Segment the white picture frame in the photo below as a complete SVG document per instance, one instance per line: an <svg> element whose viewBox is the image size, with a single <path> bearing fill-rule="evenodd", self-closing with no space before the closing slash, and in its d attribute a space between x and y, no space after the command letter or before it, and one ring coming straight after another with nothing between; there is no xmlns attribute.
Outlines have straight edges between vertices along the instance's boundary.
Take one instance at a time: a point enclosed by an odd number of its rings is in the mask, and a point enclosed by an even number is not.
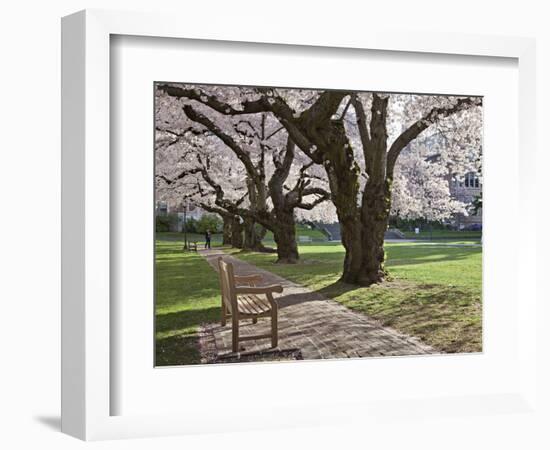
<svg viewBox="0 0 550 450"><path fill-rule="evenodd" d="M159 436L217 431L250 430L275 427L338 423L381 416L386 420L399 420L435 408L441 416L495 415L505 410L520 414L536 414L540 407L537 403L537 351L537 294L535 285L523 286L517 321L518 333L519 376L514 390L491 395L475 394L463 398L441 397L416 399L402 398L398 413L394 413L395 399L390 402L348 402L287 407L281 405L252 414L243 407L230 420L215 414L208 420L191 413L124 415L112 416L110 365L112 323L110 319L111 272L110 211L110 180L114 175L110 167L110 37L115 35L294 45L343 49L365 49L382 51L511 58L517 60L519 77L518 94L519 140L519 211L525 219L535 221L535 187L529 176L536 166L535 109L535 44L532 39L439 33L406 33L367 31L325 34L322 26L302 30L286 29L283 34L278 27L260 23L247 27L235 28L223 21L208 29L198 22L188 21L184 27L179 19L170 15L88 10L65 17L62 22L62 298L62 431L84 440ZM515 245L518 258L534 262L528 267L517 266L518 279L536 271L536 247Z"/></svg>

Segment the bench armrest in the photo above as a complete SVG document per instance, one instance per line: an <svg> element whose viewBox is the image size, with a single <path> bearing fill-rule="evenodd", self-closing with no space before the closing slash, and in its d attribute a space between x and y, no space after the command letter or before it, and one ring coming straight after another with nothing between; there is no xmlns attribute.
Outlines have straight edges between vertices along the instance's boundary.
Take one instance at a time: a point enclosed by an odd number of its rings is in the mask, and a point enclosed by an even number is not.
<svg viewBox="0 0 550 450"><path fill-rule="evenodd" d="M235 282L237 284L247 284L254 285L254 283L259 282L262 280L262 276L259 274L252 274L254 275L240 276L234 276Z"/></svg>
<svg viewBox="0 0 550 450"><path fill-rule="evenodd" d="M243 286L239 286L235 288L235 294L239 295L240 294L268 294L276 292L281 294L283 291L283 287L280 285L268 285L270 286L253 287Z"/></svg>

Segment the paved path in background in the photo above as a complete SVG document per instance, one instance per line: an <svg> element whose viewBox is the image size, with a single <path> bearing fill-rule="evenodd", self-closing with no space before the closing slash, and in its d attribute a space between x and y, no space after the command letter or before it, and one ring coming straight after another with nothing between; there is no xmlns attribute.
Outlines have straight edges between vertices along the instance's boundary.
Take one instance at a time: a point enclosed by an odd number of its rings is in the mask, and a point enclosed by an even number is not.
<svg viewBox="0 0 550 450"><path fill-rule="evenodd" d="M236 275L244 275L259 273L263 276L262 284L281 284L284 289L283 294L275 294L279 309L279 349L283 352L299 350L303 359L315 359L384 356L399 356L438 353L435 349L422 343L419 339L400 333L391 328L382 326L376 321L363 314L355 312L320 294L279 276L226 254L218 249L198 251L217 272L217 258L222 255L225 261L233 263ZM200 346L203 362L211 362L224 357L231 357L231 326L229 322L224 328L218 323L204 325L201 330ZM262 334L270 332L270 318L258 319L258 324L252 324L250 320L240 322L240 335ZM269 339L242 341L241 354L252 354L269 350L270 346Z"/></svg>

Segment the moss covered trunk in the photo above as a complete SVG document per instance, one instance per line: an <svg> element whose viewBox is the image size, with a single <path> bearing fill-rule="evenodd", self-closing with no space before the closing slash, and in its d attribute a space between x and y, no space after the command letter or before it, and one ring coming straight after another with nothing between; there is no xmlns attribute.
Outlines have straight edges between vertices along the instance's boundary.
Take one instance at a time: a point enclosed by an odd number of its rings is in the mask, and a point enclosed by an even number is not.
<svg viewBox="0 0 550 450"><path fill-rule="evenodd" d="M367 178L362 193L360 187L361 172L342 126L333 124L329 141L331 145L326 153L324 165L328 175L333 200L341 226L342 243L346 251L341 281L346 283L367 286L384 280L386 273L384 267L384 234L387 228L391 201L390 194L390 183L386 178L386 151L385 106L387 102L382 99L382 104L378 101L373 104L373 119L371 125L371 135L365 145L365 159Z"/></svg>
<svg viewBox="0 0 550 450"><path fill-rule="evenodd" d="M277 215L277 225L274 229L274 239L277 245L277 263L288 264L293 264L297 263L299 259L298 248L296 240L296 231L294 218L292 212L285 211L285 212L280 211Z"/></svg>
<svg viewBox="0 0 550 450"><path fill-rule="evenodd" d="M387 275L384 265L385 260L384 241L384 235L388 225L390 206L390 196L387 190L385 182L379 183L369 183L365 187L363 204L361 214L362 239L361 243L362 249L362 258L360 271L357 275L357 283L366 286L383 281Z"/></svg>
<svg viewBox="0 0 550 450"><path fill-rule="evenodd" d="M243 248L243 226L240 222L240 218L235 215L231 221L231 246L235 248Z"/></svg>
<svg viewBox="0 0 550 450"><path fill-rule="evenodd" d="M233 220L231 216L224 215L223 217L222 215L223 222L223 226L222 245L226 246L231 244L232 219Z"/></svg>
<svg viewBox="0 0 550 450"><path fill-rule="evenodd" d="M263 245L262 240L266 233L265 228L249 218L245 218L243 226L244 228L244 238L243 249L253 251L262 252L267 250Z"/></svg>
<svg viewBox="0 0 550 450"><path fill-rule="evenodd" d="M387 275L384 266L385 257L384 246L384 234L387 229L389 216L389 199L383 186L366 187L364 196L365 201L358 217L344 214L339 211L342 238L342 242L346 251L341 282L366 286L383 281Z"/></svg>

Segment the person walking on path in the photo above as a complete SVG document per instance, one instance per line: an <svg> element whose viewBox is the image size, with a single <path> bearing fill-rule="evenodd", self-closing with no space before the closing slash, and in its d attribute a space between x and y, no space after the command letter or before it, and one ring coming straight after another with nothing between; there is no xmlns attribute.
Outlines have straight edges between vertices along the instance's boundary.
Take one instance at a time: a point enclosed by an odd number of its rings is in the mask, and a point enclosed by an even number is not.
<svg viewBox="0 0 550 450"><path fill-rule="evenodd" d="M211 249L211 234L209 229L207 229L205 233L205 249Z"/></svg>

